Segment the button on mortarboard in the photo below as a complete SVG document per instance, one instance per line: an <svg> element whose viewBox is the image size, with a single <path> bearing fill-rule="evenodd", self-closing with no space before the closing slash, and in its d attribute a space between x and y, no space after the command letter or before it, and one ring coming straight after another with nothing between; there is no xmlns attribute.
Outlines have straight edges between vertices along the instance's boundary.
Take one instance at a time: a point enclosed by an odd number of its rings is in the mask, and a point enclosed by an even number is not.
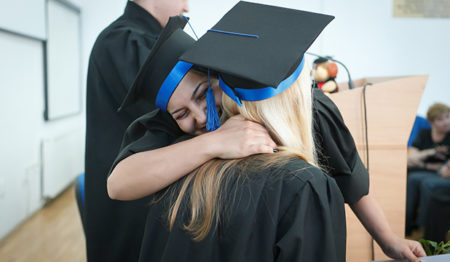
<svg viewBox="0 0 450 262"><path fill-rule="evenodd" d="M186 52L181 56L180 60L208 68L219 72L224 83L236 93L237 89L247 90L268 88L277 89L282 82L294 74L302 64L304 54L325 27L334 17L326 15L291 9L241 1L236 5L209 31L203 36ZM246 99L237 92L238 99L249 100L261 100L271 96L249 95L255 99ZM291 86L288 82L283 86Z"/></svg>

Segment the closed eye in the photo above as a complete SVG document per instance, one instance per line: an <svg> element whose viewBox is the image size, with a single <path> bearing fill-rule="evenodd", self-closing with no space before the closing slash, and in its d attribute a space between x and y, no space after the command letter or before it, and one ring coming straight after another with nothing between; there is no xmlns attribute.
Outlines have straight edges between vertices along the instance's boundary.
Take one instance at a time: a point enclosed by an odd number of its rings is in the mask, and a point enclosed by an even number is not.
<svg viewBox="0 0 450 262"><path fill-rule="evenodd" d="M188 110L184 110L181 114L178 114L175 118L176 120L180 120L186 117L189 113L189 112Z"/></svg>
<svg viewBox="0 0 450 262"><path fill-rule="evenodd" d="M206 98L207 90L208 92L208 87L206 87L200 94L196 99L198 103L199 102L200 102Z"/></svg>

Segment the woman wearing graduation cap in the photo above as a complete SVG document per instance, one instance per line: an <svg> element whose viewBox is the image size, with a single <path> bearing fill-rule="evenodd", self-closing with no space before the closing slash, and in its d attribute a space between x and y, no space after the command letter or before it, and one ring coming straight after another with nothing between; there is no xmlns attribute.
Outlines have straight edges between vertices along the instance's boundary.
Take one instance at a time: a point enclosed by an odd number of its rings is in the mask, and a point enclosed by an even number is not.
<svg viewBox="0 0 450 262"><path fill-rule="evenodd" d="M289 9L277 8L241 2L234 8L209 32L197 42L193 48L183 55L180 59L221 72L220 84L225 93L238 104L248 101L263 100L282 93L296 80L302 69L303 54L322 29L333 18L302 12L307 15L302 22L294 15L289 15ZM327 168L338 184L345 199L351 206L368 230L389 256L407 258L414 262L417 256L425 255L419 244L399 238L393 235L378 205L368 193L368 174L359 158L353 141L335 105L322 94L315 91L313 105L315 138L318 145L318 162ZM191 171L209 159L221 156L210 154L202 155L204 151L215 146L197 147L197 151L178 151L180 156L186 155L186 159L199 159L199 161L184 161L183 156L177 163L170 159L174 163L164 166L164 157L173 156L169 151L177 153L176 147L182 148L180 144L146 152L141 143L144 140L136 139L137 143L128 143L118 158L118 163L111 176L116 182L108 181L108 185L126 185L122 189L131 188L142 188L115 195L122 199L132 199L153 193L175 181L183 175ZM171 105L182 89L178 88L166 97L167 104L162 103L161 108L172 113L171 109L178 107ZM255 6L265 8L259 18L249 18L249 14L256 15ZM131 129L144 125L147 120L141 118ZM252 82L253 86L242 85L242 78ZM143 174L140 179L131 178L130 174ZM196 138L199 146L204 144L200 144L200 137L207 141L205 134ZM288 35L292 42L284 40L280 34ZM265 32L259 32L257 28L264 28ZM181 120L173 114L179 124ZM255 92L251 89L266 90ZM265 27L260 24L267 21ZM308 23L308 27L302 26ZM280 141L275 141L280 145Z"/></svg>

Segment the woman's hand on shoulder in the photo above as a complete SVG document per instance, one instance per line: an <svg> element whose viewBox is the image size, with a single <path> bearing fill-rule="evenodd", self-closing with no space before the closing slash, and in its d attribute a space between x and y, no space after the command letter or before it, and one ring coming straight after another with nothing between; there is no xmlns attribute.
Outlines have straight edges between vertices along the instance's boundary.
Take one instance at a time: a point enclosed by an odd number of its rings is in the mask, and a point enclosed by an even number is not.
<svg viewBox="0 0 450 262"><path fill-rule="evenodd" d="M214 131L207 134L216 148L216 157L223 159L232 159L245 157L251 155L263 153L273 153L273 149L277 147L277 146L270 136L266 128L259 124L245 119L242 115L237 115L228 119L221 127Z"/></svg>

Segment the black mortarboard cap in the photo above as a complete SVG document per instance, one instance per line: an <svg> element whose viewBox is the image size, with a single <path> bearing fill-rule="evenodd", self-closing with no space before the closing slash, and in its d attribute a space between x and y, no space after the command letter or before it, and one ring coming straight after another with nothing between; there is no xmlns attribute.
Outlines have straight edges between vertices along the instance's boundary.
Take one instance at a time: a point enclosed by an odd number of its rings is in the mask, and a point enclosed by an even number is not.
<svg viewBox="0 0 450 262"><path fill-rule="evenodd" d="M183 62L179 62L178 57L194 44L195 40L182 30L187 22L187 18L183 16L176 16L170 18L166 26L162 31L158 39L154 45L149 55L140 69L128 93L118 111L142 98L154 105L165 108L171 95L179 83L192 66L191 64Z"/></svg>
<svg viewBox="0 0 450 262"><path fill-rule="evenodd" d="M221 75L220 83L225 93L229 94L230 90L241 100L261 100L276 95L295 81L300 73L303 65L303 58L304 54L325 27L335 17L326 15L285 8L240 1L210 30L204 35L186 52L179 59L217 71Z"/></svg>

